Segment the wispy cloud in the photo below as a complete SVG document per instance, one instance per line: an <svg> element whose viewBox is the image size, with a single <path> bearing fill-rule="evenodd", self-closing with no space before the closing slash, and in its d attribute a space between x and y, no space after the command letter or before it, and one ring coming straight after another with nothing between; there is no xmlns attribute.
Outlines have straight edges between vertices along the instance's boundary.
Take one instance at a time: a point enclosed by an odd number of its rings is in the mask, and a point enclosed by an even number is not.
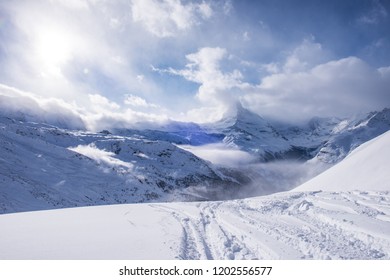
<svg viewBox="0 0 390 280"><path fill-rule="evenodd" d="M153 0L132 0L132 15L134 22L139 22L145 26L146 30L159 37L169 37L174 36L179 32L185 31L189 29L193 26L201 23L202 20L210 18L213 13L211 6L205 2L199 3L191 3L183 4L181 0L165 0L161 1Z"/></svg>
<svg viewBox="0 0 390 280"><path fill-rule="evenodd" d="M124 102L125 104L133 107L154 108L158 108L159 106L155 104L151 103L149 103L144 99L140 97L135 95L130 94L126 96Z"/></svg>
<svg viewBox="0 0 390 280"><path fill-rule="evenodd" d="M382 4L380 0L373 0L372 2L372 6L370 10L359 18L358 21L362 23L371 25L380 23L383 20L388 17L388 12L384 5Z"/></svg>

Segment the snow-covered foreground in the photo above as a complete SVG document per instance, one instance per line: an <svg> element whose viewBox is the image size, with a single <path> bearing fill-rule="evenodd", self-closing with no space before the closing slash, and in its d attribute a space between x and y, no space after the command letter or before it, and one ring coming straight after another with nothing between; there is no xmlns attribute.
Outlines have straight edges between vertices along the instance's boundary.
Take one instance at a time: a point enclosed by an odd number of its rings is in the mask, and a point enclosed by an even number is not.
<svg viewBox="0 0 390 280"><path fill-rule="evenodd" d="M355 191L353 192L293 192L248 199L221 202L141 204L89 207L0 215L0 259L258 259L390 259L390 192L367 192Z"/></svg>

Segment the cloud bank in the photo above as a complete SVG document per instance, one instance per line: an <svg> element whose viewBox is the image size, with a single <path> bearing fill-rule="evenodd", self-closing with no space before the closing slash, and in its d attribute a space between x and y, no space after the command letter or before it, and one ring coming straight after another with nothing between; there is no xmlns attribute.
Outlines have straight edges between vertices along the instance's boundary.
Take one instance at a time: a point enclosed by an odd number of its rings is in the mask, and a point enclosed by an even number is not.
<svg viewBox="0 0 390 280"><path fill-rule="evenodd" d="M43 98L39 96L0 84L0 114L4 116L13 118L22 121L41 122L59 126L60 127L74 129L86 129L86 124L82 112L76 105L67 103L62 100L54 98Z"/></svg>
<svg viewBox="0 0 390 280"><path fill-rule="evenodd" d="M206 160L218 165L232 167L237 167L250 164L256 162L257 158L244 151L230 147L229 147L224 144L210 144L206 145L198 146L193 146L183 145L179 147L189 151L199 157Z"/></svg>
<svg viewBox="0 0 390 280"><path fill-rule="evenodd" d="M183 69L172 69L158 70L161 72L180 76L189 81L199 84L196 96L201 102L202 106L187 113L187 117L193 119L214 121L231 111L231 107L238 101L242 102L244 106L261 115L282 121L293 122L300 122L305 121L314 116L326 117L331 116L345 117L354 114L377 110L390 106L390 82L389 67L373 68L361 59L353 56L335 60L330 60L330 54L322 48L321 44L315 42L313 37L305 40L289 53L283 62L277 62L260 66L268 72L258 83L249 83L244 81L245 77L238 68L228 72L223 71L221 64L230 62L229 55L226 49L218 48L203 48L186 56L188 62Z"/></svg>
<svg viewBox="0 0 390 280"><path fill-rule="evenodd" d="M242 96L242 101L248 108L267 116L286 121L304 121L313 116L344 116L376 110L390 106L390 78L387 68L374 69L360 59L355 57L339 59L320 64L306 70L294 72L283 72L270 75L263 78L260 84L256 86L253 90Z"/></svg>
<svg viewBox="0 0 390 280"><path fill-rule="evenodd" d="M215 121L235 111L231 108L239 101L247 108L263 116L291 122L301 122L314 116L342 116L390 107L389 95L390 81L390 37L388 33L389 8L384 1L320 1L322 5L307 5L304 9L294 1L264 1L152 0L110 1L104 0L35 0L0 1L0 81L2 93L2 108L17 108L30 116L39 111L43 119L55 120L55 113L69 116L72 127L85 126L90 129L117 126L132 126L147 121L155 122L170 119L203 123Z"/></svg>
<svg viewBox="0 0 390 280"><path fill-rule="evenodd" d="M93 131L99 131L104 129L117 128L139 128L152 126L165 123L168 119L167 115L157 114L145 113L121 106L100 95L89 95L90 101L88 107L81 107L75 103L70 103L60 98L45 97L26 92L7 86L0 84L0 115L22 121L39 122L54 125L62 128L77 129L85 129Z"/></svg>

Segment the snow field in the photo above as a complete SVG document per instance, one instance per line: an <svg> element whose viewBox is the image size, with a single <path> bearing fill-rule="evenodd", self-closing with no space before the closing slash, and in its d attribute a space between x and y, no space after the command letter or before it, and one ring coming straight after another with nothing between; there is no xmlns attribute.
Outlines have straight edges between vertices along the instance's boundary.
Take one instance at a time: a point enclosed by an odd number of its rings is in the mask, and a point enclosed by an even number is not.
<svg viewBox="0 0 390 280"><path fill-rule="evenodd" d="M309 192L283 193L257 198L219 202L139 204L76 208L1 215L0 220L0 259L7 259L390 259L390 192L353 192Z"/></svg>

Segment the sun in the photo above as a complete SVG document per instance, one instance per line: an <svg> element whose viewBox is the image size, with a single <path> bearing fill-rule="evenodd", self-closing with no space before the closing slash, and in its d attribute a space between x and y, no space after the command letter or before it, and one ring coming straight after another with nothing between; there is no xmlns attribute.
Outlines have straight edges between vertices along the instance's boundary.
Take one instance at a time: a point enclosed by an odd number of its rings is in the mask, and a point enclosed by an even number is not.
<svg viewBox="0 0 390 280"><path fill-rule="evenodd" d="M56 27L46 26L40 28L36 35L34 39L34 54L40 70L43 76L53 76L60 75L62 66L71 58L74 52L75 48L75 40L71 33L67 31L62 28Z"/></svg>

